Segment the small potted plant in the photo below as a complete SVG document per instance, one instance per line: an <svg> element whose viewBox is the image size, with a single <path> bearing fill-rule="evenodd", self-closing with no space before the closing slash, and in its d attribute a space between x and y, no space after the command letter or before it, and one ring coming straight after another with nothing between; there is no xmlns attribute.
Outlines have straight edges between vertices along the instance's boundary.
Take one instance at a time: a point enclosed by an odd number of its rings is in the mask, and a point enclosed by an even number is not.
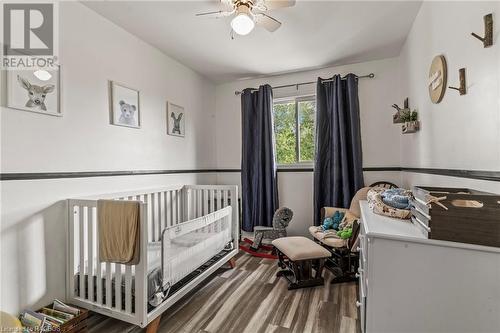
<svg viewBox="0 0 500 333"><path fill-rule="evenodd" d="M402 115L402 119L404 122L402 126L402 133L405 134L413 133L417 132L420 128L420 122L418 119L418 112L414 110L414 111L407 113L406 113Z"/></svg>

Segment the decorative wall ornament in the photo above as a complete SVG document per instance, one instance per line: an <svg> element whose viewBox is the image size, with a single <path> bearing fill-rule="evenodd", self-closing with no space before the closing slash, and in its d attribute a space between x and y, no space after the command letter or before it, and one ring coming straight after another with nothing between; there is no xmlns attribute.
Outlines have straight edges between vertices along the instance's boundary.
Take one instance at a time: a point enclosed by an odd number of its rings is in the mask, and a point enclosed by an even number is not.
<svg viewBox="0 0 500 333"><path fill-rule="evenodd" d="M405 122L402 126L402 133L405 134L415 133L420 130L420 121L416 120L415 121Z"/></svg>
<svg viewBox="0 0 500 333"><path fill-rule="evenodd" d="M484 49L485 48L487 48L493 45L493 16L491 13L484 16L484 37L481 37L475 33L471 33L471 35L483 42Z"/></svg>
<svg viewBox="0 0 500 333"><path fill-rule="evenodd" d="M404 105L403 108L399 107L396 103L391 106L398 111L393 115L393 123L398 124L402 124L402 133L405 134L413 133L417 132L420 128L420 122L418 119L418 112L415 110L411 111L409 104L409 100L407 97L404 101Z"/></svg>
<svg viewBox="0 0 500 333"><path fill-rule="evenodd" d="M63 116L60 107L60 70L8 70L6 74L7 101L6 106L10 108L27 111L56 116Z"/></svg>
<svg viewBox="0 0 500 333"><path fill-rule="evenodd" d="M109 81L110 88L110 123L113 125L135 128L140 128L141 124L139 100L139 91L114 81Z"/></svg>
<svg viewBox="0 0 500 333"><path fill-rule="evenodd" d="M409 107L409 102L407 97L404 101L404 104L403 108L399 107L397 104L393 104L392 107L398 111L393 115L393 123L395 124L402 123L404 122L403 117L404 119L405 115L410 113L411 111Z"/></svg>
<svg viewBox="0 0 500 333"><path fill-rule="evenodd" d="M437 55L433 60L430 67L429 74L429 80L428 85L429 95L431 100L435 105L441 102L444 96L446 90L447 84L447 65L445 57L442 55Z"/></svg>
<svg viewBox="0 0 500 333"><path fill-rule="evenodd" d="M460 95L465 95L467 91L466 90L466 77L465 68L461 68L460 70L459 68L459 82L460 86L458 87L448 87L451 89L459 91Z"/></svg>
<svg viewBox="0 0 500 333"><path fill-rule="evenodd" d="M405 113L402 119L404 123L402 125L402 132L403 134L407 134L414 133L420 130L420 122L418 119L418 112L415 110L408 113Z"/></svg>
<svg viewBox="0 0 500 333"><path fill-rule="evenodd" d="M167 113L166 111L167 119L167 134L175 136L185 137L185 112L183 107L169 102L167 102Z"/></svg>

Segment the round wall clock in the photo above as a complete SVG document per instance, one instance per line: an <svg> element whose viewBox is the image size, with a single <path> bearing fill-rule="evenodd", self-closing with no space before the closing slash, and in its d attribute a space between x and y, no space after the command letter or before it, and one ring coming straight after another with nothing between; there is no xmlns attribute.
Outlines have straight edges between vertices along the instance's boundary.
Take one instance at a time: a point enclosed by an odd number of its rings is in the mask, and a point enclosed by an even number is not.
<svg viewBox="0 0 500 333"><path fill-rule="evenodd" d="M445 57L441 55L434 57L434 58L430 67L429 74L429 80L428 84L429 94L431 101L436 104L441 102L445 93L447 85L447 66Z"/></svg>

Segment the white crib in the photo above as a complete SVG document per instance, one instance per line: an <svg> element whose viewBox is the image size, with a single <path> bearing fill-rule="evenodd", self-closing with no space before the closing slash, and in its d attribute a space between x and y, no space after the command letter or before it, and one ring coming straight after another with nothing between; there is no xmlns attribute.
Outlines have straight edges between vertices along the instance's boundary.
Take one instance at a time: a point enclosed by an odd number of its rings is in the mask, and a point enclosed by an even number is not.
<svg viewBox="0 0 500 333"><path fill-rule="evenodd" d="M69 225L67 275L67 301L78 306L143 327L150 323L178 300L238 253L239 226L237 186L190 185L180 186L101 195L68 200ZM99 262L98 254L97 199L135 200L140 202L140 262L136 265L128 265ZM152 275L153 269L161 270L162 276L172 288L168 297L155 307L148 304L148 280Z"/></svg>

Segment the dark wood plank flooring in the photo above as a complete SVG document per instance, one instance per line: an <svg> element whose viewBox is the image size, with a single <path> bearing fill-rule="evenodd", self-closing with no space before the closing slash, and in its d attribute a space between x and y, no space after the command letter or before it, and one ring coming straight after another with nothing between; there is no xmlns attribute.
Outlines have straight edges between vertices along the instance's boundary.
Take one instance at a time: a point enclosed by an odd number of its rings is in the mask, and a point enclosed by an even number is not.
<svg viewBox="0 0 500 333"><path fill-rule="evenodd" d="M329 271L325 271L326 286L288 291L285 279L276 277L277 265L274 260L256 258L242 252L237 256L236 269L222 269L204 283L202 287L184 298L163 314L158 333L189 333L193 332L214 333L237 332L259 333L326 332L330 333L343 332L360 332L358 313L356 306L357 288L356 282L331 285L330 281L333 276ZM145 330L117 320L95 314L89 320L89 333L120 333L124 332L133 333L145 332Z"/></svg>

